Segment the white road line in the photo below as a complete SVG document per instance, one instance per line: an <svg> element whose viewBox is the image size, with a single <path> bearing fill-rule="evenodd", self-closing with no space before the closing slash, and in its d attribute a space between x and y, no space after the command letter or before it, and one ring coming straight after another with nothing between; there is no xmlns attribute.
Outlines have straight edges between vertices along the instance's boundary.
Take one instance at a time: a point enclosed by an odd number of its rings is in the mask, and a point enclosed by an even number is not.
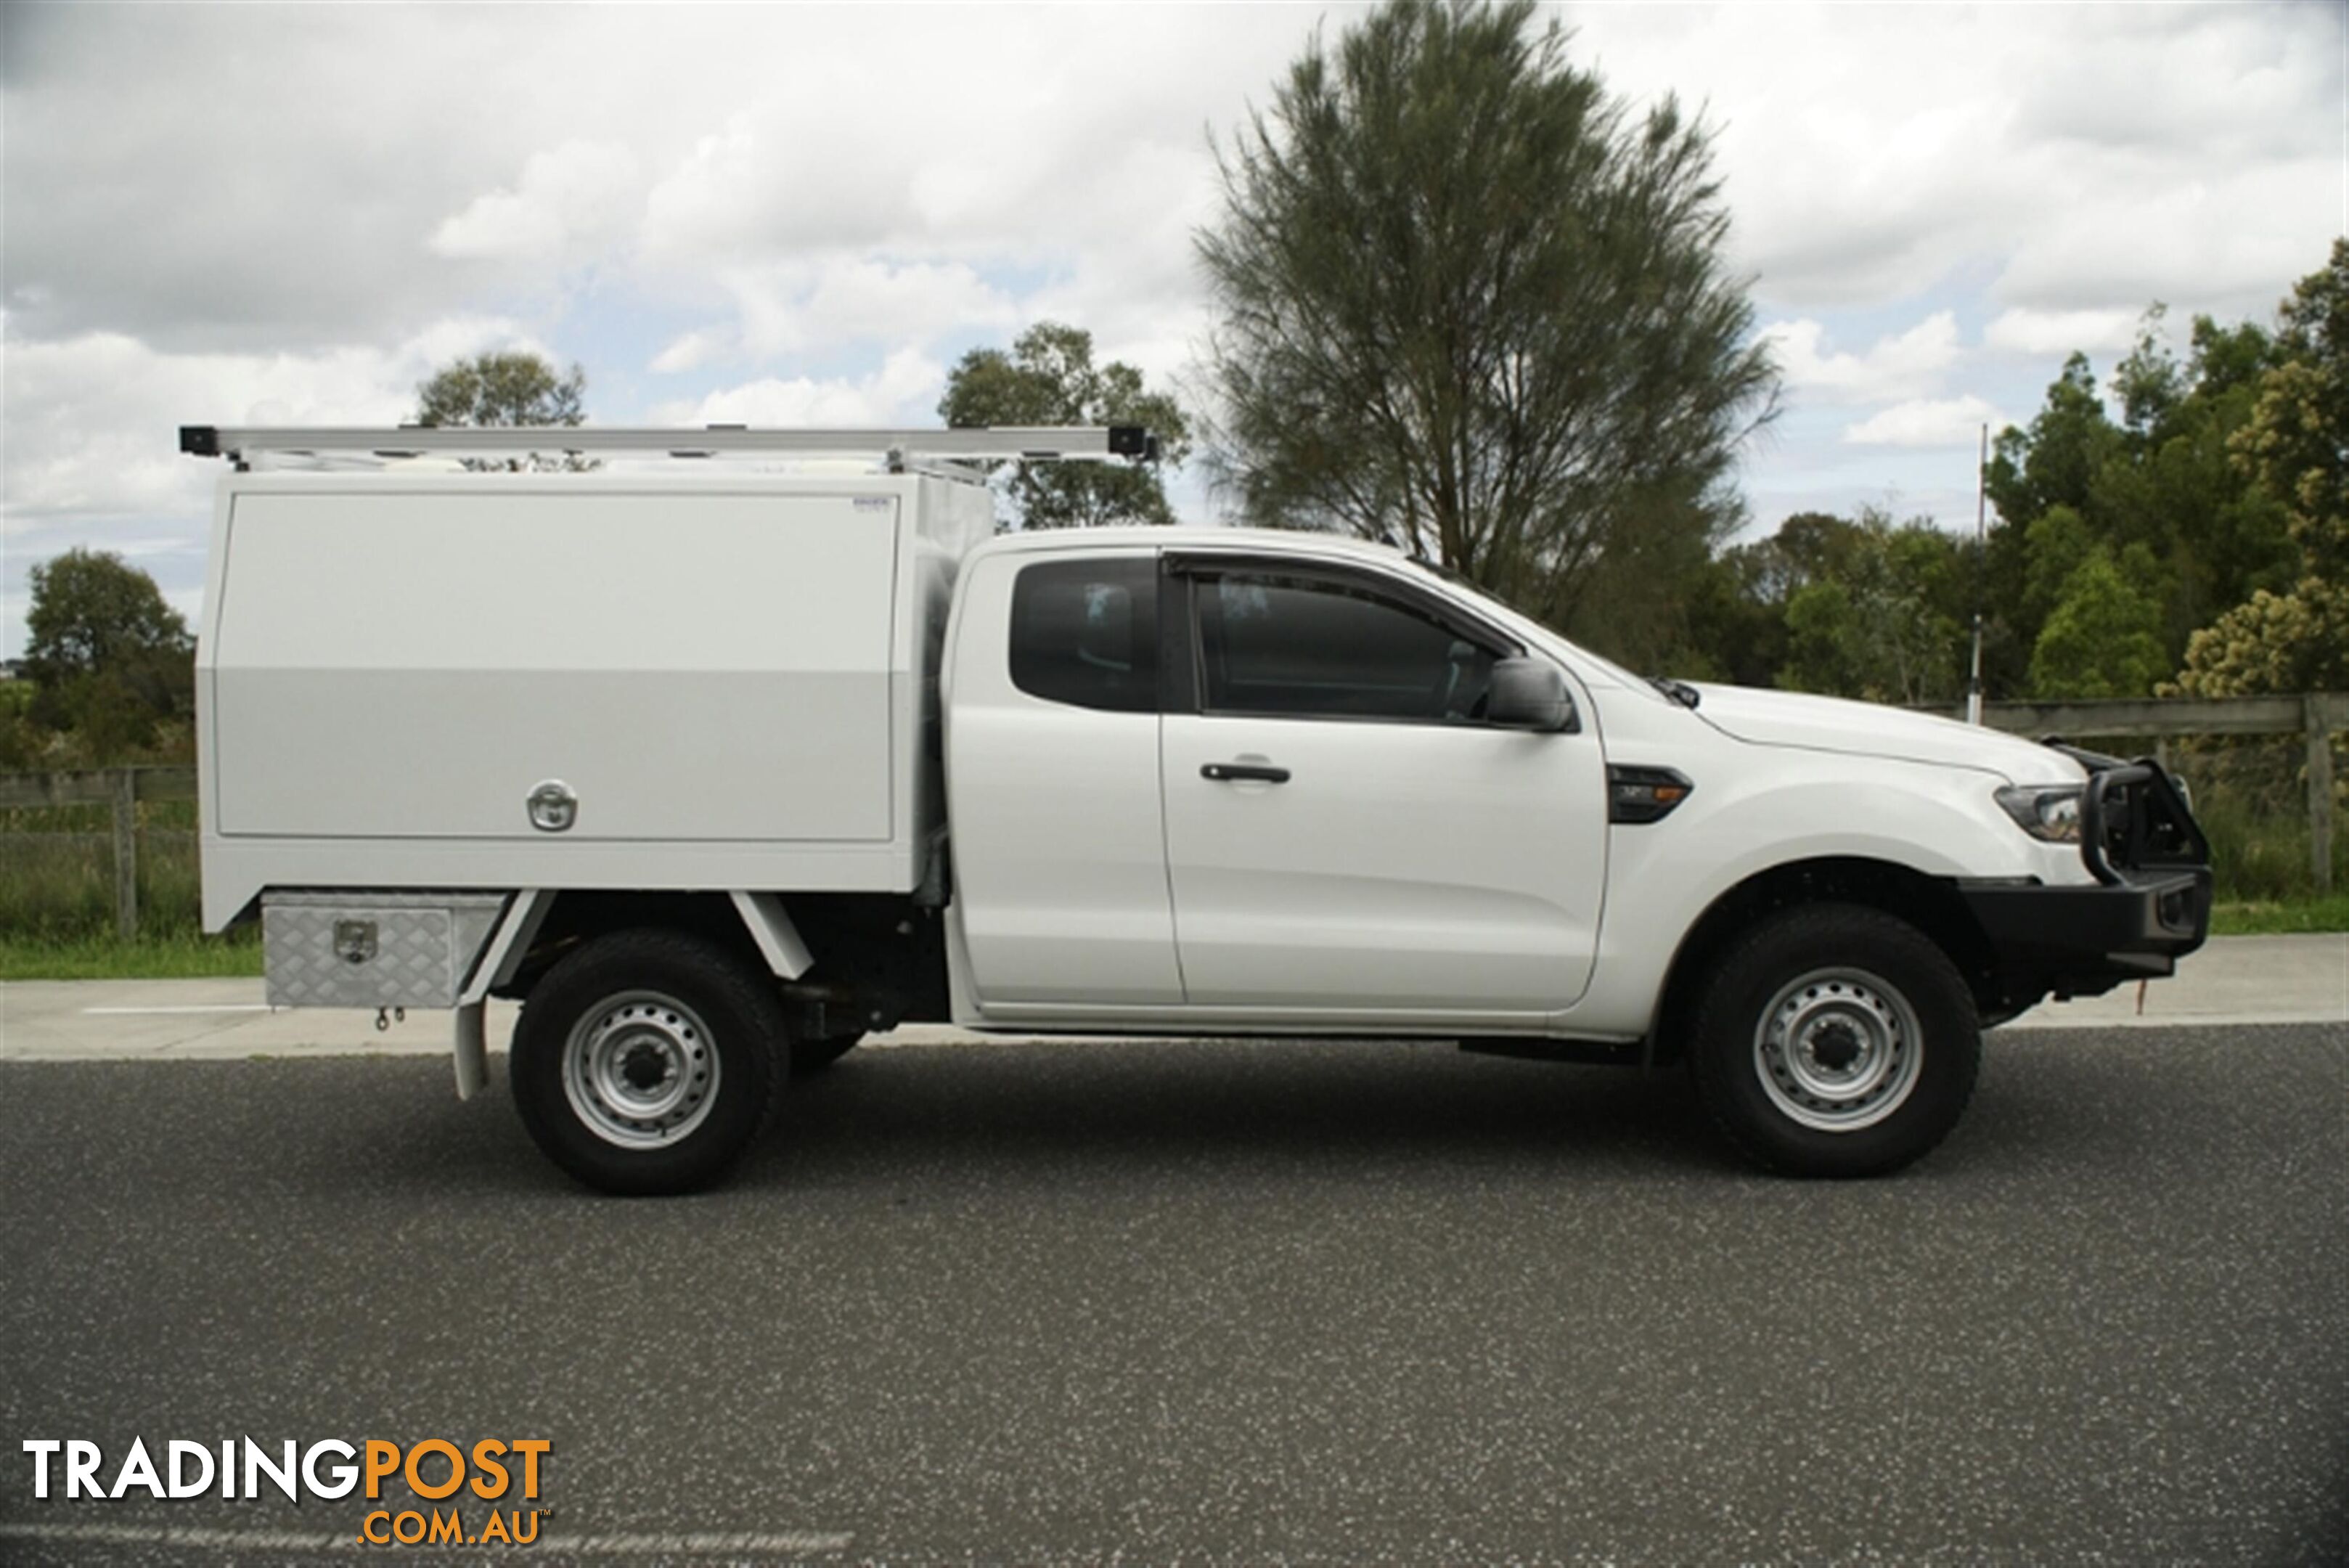
<svg viewBox="0 0 2349 1568"><path fill-rule="evenodd" d="M86 1015L135 1015L196 1014L240 1012L266 1012L274 1010L268 1003L256 1004L219 1004L199 1005L87 1007L79 1011Z"/></svg>
<svg viewBox="0 0 2349 1568"><path fill-rule="evenodd" d="M228 1552L319 1552L359 1547L356 1532L327 1533L228 1530L191 1527L0 1522L0 1541L14 1539L57 1544L147 1545ZM848 1532L771 1532L714 1533L613 1533L572 1539L543 1533L536 1545L541 1552L585 1556L678 1556L750 1554L825 1554L846 1551L854 1538Z"/></svg>
<svg viewBox="0 0 2349 1568"><path fill-rule="evenodd" d="M196 1527L150 1527L89 1524L47 1524L0 1523L0 1540L17 1539L58 1543L77 1542L129 1545L157 1545L201 1549L291 1552L317 1552L354 1544L355 1533L326 1534L284 1532L217 1530Z"/></svg>
<svg viewBox="0 0 2349 1568"><path fill-rule="evenodd" d="M849 1532L770 1532L654 1534L611 1534L574 1539L548 1535L544 1542L549 1551L595 1555L719 1555L739 1553L827 1553L845 1551L854 1540Z"/></svg>

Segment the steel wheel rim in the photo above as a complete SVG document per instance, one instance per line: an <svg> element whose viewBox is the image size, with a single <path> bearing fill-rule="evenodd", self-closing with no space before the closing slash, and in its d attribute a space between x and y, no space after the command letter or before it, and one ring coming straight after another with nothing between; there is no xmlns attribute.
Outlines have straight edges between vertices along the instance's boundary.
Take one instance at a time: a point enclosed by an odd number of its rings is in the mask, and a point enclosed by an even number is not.
<svg viewBox="0 0 2349 1568"><path fill-rule="evenodd" d="M1776 1109L1794 1122L1815 1130L1848 1133L1877 1126L1895 1113L1914 1092L1923 1062L1923 1033L1914 1010L1901 992L1878 976L1848 967L1811 971L1779 989L1761 1015L1754 1035L1754 1062L1758 1081Z"/></svg>
<svg viewBox="0 0 2349 1568"><path fill-rule="evenodd" d="M562 1064L565 1096L580 1122L605 1142L633 1150L674 1146L701 1126L715 1105L721 1067L712 1034L697 1012L672 996L651 991L629 991L605 999L583 1013L566 1038Z"/></svg>

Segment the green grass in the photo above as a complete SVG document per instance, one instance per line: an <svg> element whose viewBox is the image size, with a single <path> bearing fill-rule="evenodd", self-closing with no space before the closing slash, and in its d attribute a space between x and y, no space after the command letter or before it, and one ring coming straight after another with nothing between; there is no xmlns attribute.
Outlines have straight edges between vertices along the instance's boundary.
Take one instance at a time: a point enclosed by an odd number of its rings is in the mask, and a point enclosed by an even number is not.
<svg viewBox="0 0 2349 1568"><path fill-rule="evenodd" d="M115 925L111 836L83 831L16 831L0 830L0 939L47 944L107 936ZM199 927L199 869L194 832L142 826L139 833L138 898L141 933L168 937L192 936Z"/></svg>
<svg viewBox="0 0 2349 1568"><path fill-rule="evenodd" d="M109 937L90 936L48 940L0 936L0 981L43 980L150 979L258 977L262 972L262 952L256 930L248 929L230 938L205 937L190 933L142 937L127 944Z"/></svg>
<svg viewBox="0 0 2349 1568"><path fill-rule="evenodd" d="M2349 931L2349 893L2335 893L2328 896L2274 900L2221 901L2213 906L2212 934L2237 935Z"/></svg>

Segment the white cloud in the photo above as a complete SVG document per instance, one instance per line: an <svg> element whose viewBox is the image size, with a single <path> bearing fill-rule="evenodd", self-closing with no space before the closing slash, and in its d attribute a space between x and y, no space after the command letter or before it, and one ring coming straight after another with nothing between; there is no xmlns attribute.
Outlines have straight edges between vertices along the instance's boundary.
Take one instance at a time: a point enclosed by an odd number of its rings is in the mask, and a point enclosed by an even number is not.
<svg viewBox="0 0 2349 1568"><path fill-rule="evenodd" d="M545 349L511 320L476 317L437 322L388 348L358 344L315 352L255 355L165 352L122 334L92 333L60 341L6 343L5 505L0 515L12 553L93 518L202 517L219 464L179 455L174 436L179 424L395 424L414 410L417 384L450 358L488 348Z"/></svg>
<svg viewBox="0 0 2349 1568"><path fill-rule="evenodd" d="M796 261L726 272L723 285L736 300L741 349L761 359L887 337L926 342L951 330L1000 330L1012 323L1018 315L1011 300L963 263L899 262L841 255L811 265Z"/></svg>
<svg viewBox="0 0 2349 1568"><path fill-rule="evenodd" d="M1759 334L1773 348L1791 389L1817 392L1836 401L1873 402L1933 389L1960 356L1959 332L1952 311L1937 311L1904 332L1880 338L1863 354L1835 351L1826 347L1826 329L1816 320L1806 318L1772 323Z"/></svg>
<svg viewBox="0 0 2349 1568"><path fill-rule="evenodd" d="M656 409L653 423L691 427L735 423L755 426L884 427L935 423L935 405L945 385L946 368L915 348L902 348L891 353L873 374L855 379L766 378L710 392L696 402L675 402Z"/></svg>
<svg viewBox="0 0 2349 1568"><path fill-rule="evenodd" d="M2002 312L1984 331L1984 344L1991 348L2040 357L2065 355L2075 350L2089 352L2127 348L2134 341L2139 313L2124 310L2043 311L2016 307Z"/></svg>
<svg viewBox="0 0 2349 1568"><path fill-rule="evenodd" d="M647 368L656 373L666 375L679 374L695 369L709 361L725 349L727 342L725 334L714 330L696 329L678 336L665 346L649 363Z"/></svg>
<svg viewBox="0 0 2349 1568"><path fill-rule="evenodd" d="M529 157L515 187L485 192L443 221L433 232L427 247L437 255L452 258L529 262L565 259L624 232L642 202L636 157L626 146L574 140Z"/></svg>
<svg viewBox="0 0 2349 1568"><path fill-rule="evenodd" d="M1573 6L1577 56L1644 102L1673 91L1719 126L1719 163L1734 221L1733 246L1768 299L1805 309L1863 307L1916 296L1951 278L1987 277L1999 304L2043 308L2139 308L2157 296L2185 311L2265 312L2292 278L2320 265L2330 237L2349 225L2342 173L2344 12L2341 6L1800 7L1776 6Z"/></svg>
<svg viewBox="0 0 2349 1568"><path fill-rule="evenodd" d="M1988 423L1994 431L2008 422L1989 401L1976 395L1969 394L1954 398L1910 400L1883 410L1844 430L1842 439L1847 444L1920 448L1973 446L1979 441L1982 425Z"/></svg>

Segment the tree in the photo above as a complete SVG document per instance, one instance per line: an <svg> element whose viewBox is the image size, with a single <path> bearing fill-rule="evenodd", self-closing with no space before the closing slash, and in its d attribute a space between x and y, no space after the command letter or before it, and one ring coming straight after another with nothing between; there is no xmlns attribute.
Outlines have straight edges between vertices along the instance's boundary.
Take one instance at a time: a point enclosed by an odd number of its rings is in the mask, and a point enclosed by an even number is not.
<svg viewBox="0 0 2349 1568"><path fill-rule="evenodd" d="M585 370L575 364L564 375L539 355L520 352L485 353L448 365L417 388L420 404L414 421L429 428L479 427L577 426L584 422Z"/></svg>
<svg viewBox="0 0 2349 1568"><path fill-rule="evenodd" d="M1967 583L1968 552L1960 541L1922 518L1895 526L1889 515L1870 508L1857 524L1814 514L1788 522L1803 529L1785 554L1790 562L1784 614L1787 650L1776 681L1788 688L1911 704L1955 697L1962 684L1966 640L1959 610Z"/></svg>
<svg viewBox="0 0 2349 1568"><path fill-rule="evenodd" d="M1045 320L1023 331L1009 353L998 348L970 349L952 370L937 411L950 427L1049 425L1142 425L1159 438L1162 462L1180 463L1190 451L1188 422L1172 395L1147 390L1141 371L1119 360L1096 367L1090 331ZM1161 468L1138 460L1010 464L1002 493L1012 527L1044 528L1117 523L1172 524Z"/></svg>
<svg viewBox="0 0 2349 1568"><path fill-rule="evenodd" d="M1998 435L1984 482L1989 500L2005 524L2023 528L2051 507L2061 504L2085 511L2096 471L2119 445L2120 432L2106 417L2092 366L2085 354L2069 355L2056 381L2049 385L2044 406L2027 429L2007 428Z"/></svg>
<svg viewBox="0 0 2349 1568"><path fill-rule="evenodd" d="M2184 359L2167 340L2165 307L2157 302L2146 311L2135 346L2115 369L2109 386L2119 422L2108 417L2088 359L2073 354L2029 427L2002 431L1984 479L1998 514L1986 560L1986 678L1992 694L2034 694L2030 659L2073 575L2094 550L2105 551L2134 590L2156 604L2165 661L2175 668L2194 628L2259 590L2288 587L2293 565L2282 510L2231 453L2235 434L2250 423L2260 379L2273 361L2274 342L2259 324L2220 325L2206 316L2194 318Z"/></svg>
<svg viewBox="0 0 2349 1568"><path fill-rule="evenodd" d="M584 423L585 371L575 363L566 374L559 374L552 364L537 355L519 352L484 353L450 364L419 387L419 407L414 421L429 428L486 427L574 427ZM464 466L476 471L589 471L598 466L596 461L573 453L555 457L535 454L502 459L467 458Z"/></svg>
<svg viewBox="0 0 2349 1568"><path fill-rule="evenodd" d="M2251 421L2232 435L2229 446L2240 468L2282 508L2289 536L2299 556L2299 577L2288 592L2261 591L2192 636L2178 685L2191 695L2213 695L2336 689L2349 683L2349 240L2335 240L2326 266L2301 280L2282 306L2274 353L2281 361L2263 372Z"/></svg>
<svg viewBox="0 0 2349 1568"><path fill-rule="evenodd" d="M1711 132L1669 99L1635 121L1593 74L1568 64L1565 31L1539 25L1532 0L1392 0L1326 47L1318 36L1219 158L1225 212L1196 241L1220 317L1209 343L1209 376L1222 408L1216 462L1252 522L1350 532L1447 566L1554 624L1569 625L1609 556L1661 529L1715 543L1739 515L1729 479L1740 443L1775 412L1777 379L1742 285L1723 271L1727 217L1711 166Z"/></svg>
<svg viewBox="0 0 2349 1568"><path fill-rule="evenodd" d="M2161 613L2158 602L2132 584L2104 546L2094 545L2071 574L2033 648L2031 663L2032 691L2040 699L2079 700L2135 698L2148 695L2170 667L2159 637Z"/></svg>
<svg viewBox="0 0 2349 1568"><path fill-rule="evenodd" d="M152 578L114 554L77 547L30 568L26 662L36 691L29 715L38 726L78 732L93 762L153 744L158 722L183 716L193 707L192 641L183 618L165 601Z"/></svg>

